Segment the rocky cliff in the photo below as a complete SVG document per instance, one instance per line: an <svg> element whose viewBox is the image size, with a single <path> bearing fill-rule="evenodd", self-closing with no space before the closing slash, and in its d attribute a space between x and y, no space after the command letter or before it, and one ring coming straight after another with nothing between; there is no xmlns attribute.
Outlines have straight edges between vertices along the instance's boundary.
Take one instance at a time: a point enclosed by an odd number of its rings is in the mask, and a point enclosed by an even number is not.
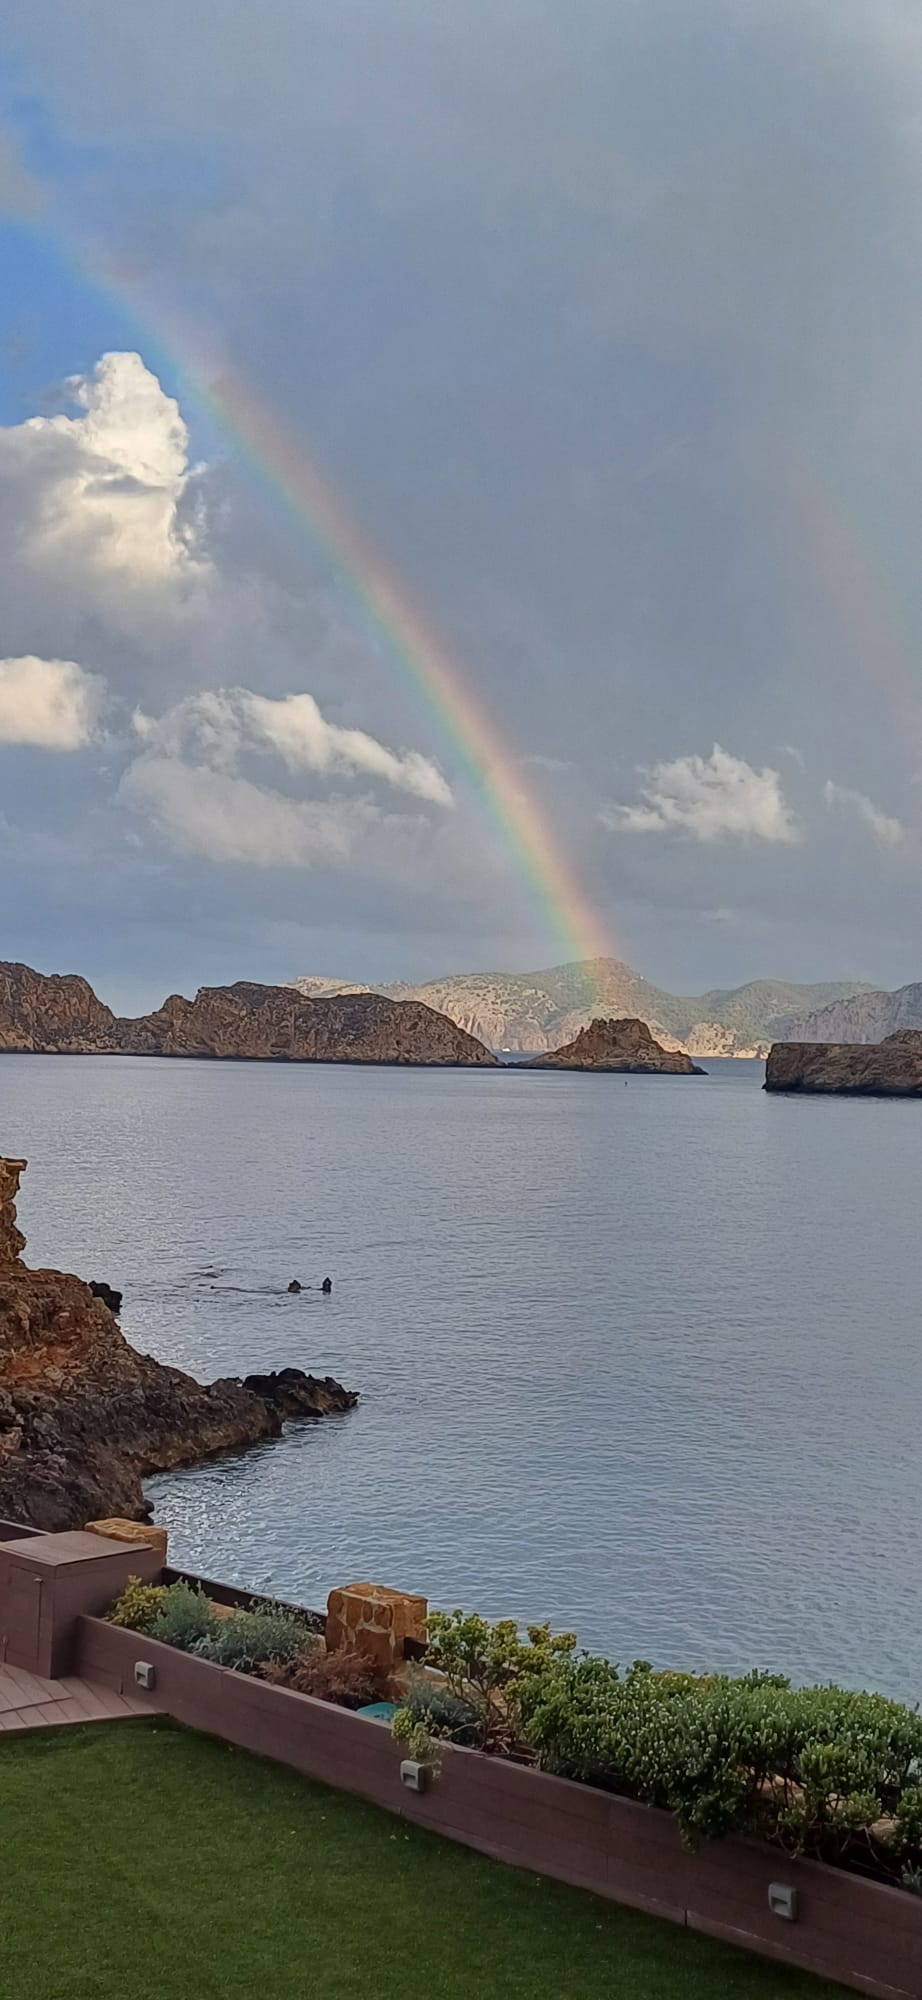
<svg viewBox="0 0 922 2000"><path fill-rule="evenodd" d="M42 975L19 963L0 962L0 1051L64 1053L106 1053L119 1047L119 1024L111 1010L100 1002L87 982L76 975Z"/></svg>
<svg viewBox="0 0 922 2000"><path fill-rule="evenodd" d="M873 1045L853 1043L782 1043L772 1046L766 1066L765 1090L780 1092L922 1096L922 1033L904 1029Z"/></svg>
<svg viewBox="0 0 922 2000"><path fill-rule="evenodd" d="M664 1047L678 1047L693 1055L762 1055L785 1031L783 1024L789 1016L863 990L859 983L804 986L764 979L737 988L688 997L661 990L624 962L609 957L520 974L492 973L454 975L419 986L400 983L359 986L325 977L305 976L291 983L308 997L325 997L335 993L379 991L394 999L421 1001L443 1013L490 1048L529 1053L553 1051L570 1040L596 1016L643 1019Z"/></svg>
<svg viewBox="0 0 922 2000"><path fill-rule="evenodd" d="M132 1349L109 1311L79 1278L51 1270L30 1270L20 1261L24 1240L16 1225L15 1199L25 1162L0 1159L0 1516L51 1531L73 1528L97 1517L145 1518L148 1511L140 1482L145 1476L278 1435L286 1420L343 1412L358 1399L331 1378L319 1379L290 1368L275 1376L223 1380L207 1386Z"/></svg>
<svg viewBox="0 0 922 2000"><path fill-rule="evenodd" d="M496 1059L483 1045L443 1015L418 1001L398 1002L373 993L312 999L290 988L241 983L230 987L202 988L193 1001L174 995L155 1013L137 1020L118 1019L98 1000L84 980L74 977L45 977L22 965L0 964L0 1051L24 1053L111 1053L304 1062L345 1062L434 1065L493 1065Z"/></svg>
<svg viewBox="0 0 922 2000"><path fill-rule="evenodd" d="M890 1035L906 1029L922 1030L922 983L912 983L892 992L871 990L812 1011L794 1016L784 1025L784 1039L804 1043L878 1043Z"/></svg>
<svg viewBox="0 0 922 2000"><path fill-rule="evenodd" d="M571 1043L553 1052L536 1057L523 1067L689 1075L704 1074L684 1052L667 1050L655 1041L645 1023L636 1019L608 1020L597 1018L579 1032Z"/></svg>

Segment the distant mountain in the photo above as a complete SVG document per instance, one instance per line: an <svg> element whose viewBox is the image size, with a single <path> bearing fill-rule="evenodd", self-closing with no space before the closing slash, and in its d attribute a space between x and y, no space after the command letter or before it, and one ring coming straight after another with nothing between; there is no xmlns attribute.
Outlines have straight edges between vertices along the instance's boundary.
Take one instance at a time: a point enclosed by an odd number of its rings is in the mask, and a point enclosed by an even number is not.
<svg viewBox="0 0 922 2000"><path fill-rule="evenodd" d="M788 1019L871 990L857 981L804 985L769 980L755 981L736 989L716 990L694 997L677 996L653 985L627 964L608 957L529 973L461 974L418 985L391 983L370 988L324 977L302 977L290 983L311 999L373 990L396 1000L415 999L441 1012L490 1048L526 1053L548 1052L572 1041L595 1015L643 1019L663 1046L684 1048L693 1056L765 1054L772 1041L784 1038Z"/></svg>
<svg viewBox="0 0 922 2000"><path fill-rule="evenodd" d="M880 1042L891 1035L907 1029L922 1030L922 983L912 983L892 992L868 989L815 1010L801 1012L786 1021L784 1034L777 1038L788 1041L868 1044Z"/></svg>

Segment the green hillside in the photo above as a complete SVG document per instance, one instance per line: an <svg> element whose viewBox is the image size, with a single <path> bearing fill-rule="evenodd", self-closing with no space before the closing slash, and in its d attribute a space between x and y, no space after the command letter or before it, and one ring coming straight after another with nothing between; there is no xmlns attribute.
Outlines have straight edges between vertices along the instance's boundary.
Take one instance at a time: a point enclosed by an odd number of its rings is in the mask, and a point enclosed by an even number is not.
<svg viewBox="0 0 922 2000"><path fill-rule="evenodd" d="M605 958L529 972L457 974L416 986L407 983L385 984L376 989L395 999L417 998L447 1015L493 1048L537 1052L556 1048L572 1038L593 1015L634 1016L683 1043L691 1036L699 1054L739 1053L783 1036L786 1019L871 989L860 982L830 982L804 985L764 979L730 990L717 989L698 996L679 996L657 987L632 968L617 959ZM307 994L344 990L346 983L306 976L291 983Z"/></svg>

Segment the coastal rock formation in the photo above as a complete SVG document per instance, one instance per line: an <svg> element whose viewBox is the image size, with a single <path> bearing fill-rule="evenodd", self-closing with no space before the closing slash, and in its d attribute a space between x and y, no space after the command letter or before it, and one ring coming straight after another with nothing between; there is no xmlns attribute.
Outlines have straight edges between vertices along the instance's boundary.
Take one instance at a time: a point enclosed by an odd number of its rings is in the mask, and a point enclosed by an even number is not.
<svg viewBox="0 0 922 2000"><path fill-rule="evenodd" d="M653 1038L647 1025L638 1019L605 1020L599 1018L580 1031L572 1042L554 1052L536 1057L524 1067L690 1075L704 1074L684 1052L666 1050Z"/></svg>
<svg viewBox="0 0 922 2000"><path fill-rule="evenodd" d="M490 1048L525 1054L553 1051L572 1040L596 1016L642 1019L665 1048L679 1048L694 1056L749 1056L766 1054L772 1041L787 1033L787 1017L864 990L859 983L800 986L773 980L754 981L736 989L712 991L688 998L657 987L624 962L606 957L524 973L485 973L456 975L417 986L403 983L362 986L321 976L297 978L291 985L308 997L375 991L401 1001L418 1000L440 1011Z"/></svg>
<svg viewBox="0 0 922 2000"><path fill-rule="evenodd" d="M56 1533L108 1515L142 1520L148 1512L140 1481L146 1476L278 1435L288 1419L346 1411L358 1398L331 1378L321 1380L288 1368L276 1377L222 1380L208 1386L131 1348L108 1309L81 1279L54 1270L30 1270L20 1261L23 1239L15 1224L14 1200L24 1161L0 1161L0 1516Z"/></svg>
<svg viewBox="0 0 922 2000"><path fill-rule="evenodd" d="M17 1264L25 1247L25 1238L17 1226L15 1205L21 1177L28 1164L22 1159L0 1159L0 1272L7 1266Z"/></svg>
<svg viewBox="0 0 922 2000"><path fill-rule="evenodd" d="M395 1001L373 993L310 999L290 988L241 983L232 986L201 989L193 1001L174 995L157 1012L137 1020L119 1019L99 1001L85 981L76 977L46 977L23 965L0 963L0 1052L185 1056L220 1059L436 1065L494 1065L495 1058L486 1047L433 1008L416 1001Z"/></svg>
<svg viewBox="0 0 922 2000"><path fill-rule="evenodd" d="M111 1010L100 1002L87 982L77 975L43 975L20 963L0 962L0 1052L105 1053L119 1047L119 1024Z"/></svg>
<svg viewBox="0 0 922 2000"><path fill-rule="evenodd" d="M433 1009L416 1002L395 1002L376 994L346 995L311 1001L292 989L241 982L229 988L201 988L193 1002L173 995L155 1015L122 1024L126 1053L294 1061L493 1066L497 1060L484 1046Z"/></svg>
<svg viewBox="0 0 922 2000"><path fill-rule="evenodd" d="M766 1064L765 1090L776 1092L905 1096L922 1095L922 1032L906 1030L890 1035L878 1044L836 1043L781 1043L773 1045Z"/></svg>

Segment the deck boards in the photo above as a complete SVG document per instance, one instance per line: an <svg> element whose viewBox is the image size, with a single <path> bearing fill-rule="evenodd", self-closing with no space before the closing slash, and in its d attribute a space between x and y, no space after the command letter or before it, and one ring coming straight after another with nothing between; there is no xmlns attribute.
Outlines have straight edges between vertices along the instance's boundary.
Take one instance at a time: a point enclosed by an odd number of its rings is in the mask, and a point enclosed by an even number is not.
<svg viewBox="0 0 922 2000"><path fill-rule="evenodd" d="M0 1733L19 1733L27 1729L79 1724L105 1720L117 1720L152 1712L151 1703L97 1684L91 1684L72 1676L56 1681L45 1680L22 1669L0 1664Z"/></svg>

